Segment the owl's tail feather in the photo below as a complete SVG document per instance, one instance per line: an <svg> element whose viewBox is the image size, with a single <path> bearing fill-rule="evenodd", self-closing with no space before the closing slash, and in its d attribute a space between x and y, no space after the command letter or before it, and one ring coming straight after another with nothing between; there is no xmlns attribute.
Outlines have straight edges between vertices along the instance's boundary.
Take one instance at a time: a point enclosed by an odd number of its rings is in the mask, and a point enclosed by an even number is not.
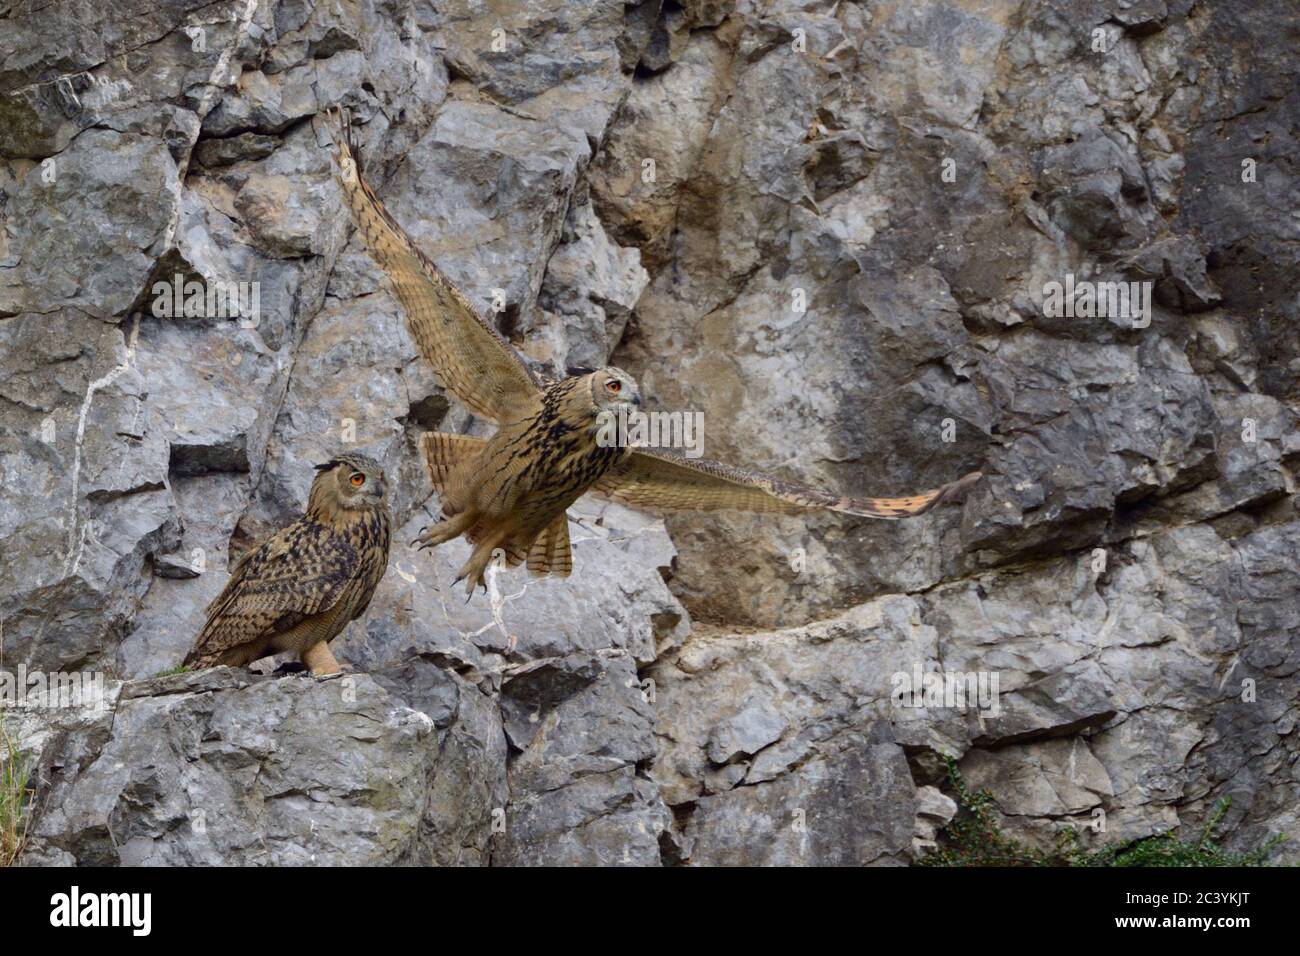
<svg viewBox="0 0 1300 956"><path fill-rule="evenodd" d="M467 458L477 455L486 443L484 439L461 435L438 432L425 432L421 439L426 464L434 489L440 492L444 489L454 468Z"/></svg>
<svg viewBox="0 0 1300 956"><path fill-rule="evenodd" d="M527 567L530 574L539 576L546 575L569 576L572 570L572 561L567 514L562 513L535 539L527 554Z"/></svg>

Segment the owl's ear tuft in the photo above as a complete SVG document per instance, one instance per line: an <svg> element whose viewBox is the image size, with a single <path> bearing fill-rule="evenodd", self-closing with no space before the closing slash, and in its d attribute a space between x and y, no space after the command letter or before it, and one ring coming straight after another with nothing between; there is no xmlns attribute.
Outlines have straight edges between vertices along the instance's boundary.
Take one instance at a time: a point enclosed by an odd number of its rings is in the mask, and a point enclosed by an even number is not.
<svg viewBox="0 0 1300 956"><path fill-rule="evenodd" d="M332 459L323 463L314 465L314 469L318 472L325 472L335 467L340 463L340 459Z"/></svg>
<svg viewBox="0 0 1300 956"><path fill-rule="evenodd" d="M595 369L583 366L571 366L566 369L566 375L570 377L578 377L588 375L594 373Z"/></svg>

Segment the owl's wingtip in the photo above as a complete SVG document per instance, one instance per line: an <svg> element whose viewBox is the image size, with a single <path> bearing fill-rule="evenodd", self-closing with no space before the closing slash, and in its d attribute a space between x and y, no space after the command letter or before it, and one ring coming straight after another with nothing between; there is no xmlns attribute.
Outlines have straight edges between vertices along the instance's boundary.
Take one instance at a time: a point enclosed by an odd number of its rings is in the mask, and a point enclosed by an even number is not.
<svg viewBox="0 0 1300 956"><path fill-rule="evenodd" d="M967 474L948 485L942 496L945 501L962 500L984 476L982 472L977 470Z"/></svg>
<svg viewBox="0 0 1300 956"><path fill-rule="evenodd" d="M322 110L323 122L334 146L336 158L341 159L350 156L354 161L359 163L359 152L350 109L339 103Z"/></svg>

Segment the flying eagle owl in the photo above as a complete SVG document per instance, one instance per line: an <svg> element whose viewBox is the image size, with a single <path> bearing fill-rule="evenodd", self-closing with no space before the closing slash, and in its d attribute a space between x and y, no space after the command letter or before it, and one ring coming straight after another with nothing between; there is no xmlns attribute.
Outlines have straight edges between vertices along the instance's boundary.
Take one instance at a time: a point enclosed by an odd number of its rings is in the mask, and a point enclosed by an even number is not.
<svg viewBox="0 0 1300 956"><path fill-rule="evenodd" d="M314 675L338 674L341 670L327 643L364 612L387 568L392 523L386 503L386 478L378 462L364 455L344 454L317 467L305 514L249 551L232 569L229 582L207 609L207 619L184 663L194 668L243 664L280 652L296 652Z"/></svg>
<svg viewBox="0 0 1300 956"><path fill-rule="evenodd" d="M442 502L442 519L411 543L429 549L463 534L475 546L455 581L467 579L471 596L498 548L510 567L526 562L530 573L568 576L572 566L566 509L588 491L643 509L795 513L821 509L890 520L915 515L958 497L981 476L978 472L936 489L899 499L844 497L700 458L694 460L664 449L619 447L597 437L611 416L642 403L637 382L620 368L607 367L554 382L539 381L516 351L472 303L417 247L361 176L347 113L336 111L328 118L342 191L365 248L390 279L418 349L444 385L475 414L498 422L498 430L489 439L435 432L422 436L429 474Z"/></svg>

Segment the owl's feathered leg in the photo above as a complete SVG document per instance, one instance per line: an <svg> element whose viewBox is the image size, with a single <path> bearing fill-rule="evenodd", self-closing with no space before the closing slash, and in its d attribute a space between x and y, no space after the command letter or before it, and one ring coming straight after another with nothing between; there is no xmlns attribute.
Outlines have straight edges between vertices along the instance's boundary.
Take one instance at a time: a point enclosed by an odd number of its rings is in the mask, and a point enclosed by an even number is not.
<svg viewBox="0 0 1300 956"><path fill-rule="evenodd" d="M301 660L310 670L314 676L320 677L334 675L342 673L342 668L331 652L327 641L321 641L300 652Z"/></svg>
<svg viewBox="0 0 1300 956"><path fill-rule="evenodd" d="M466 510L448 519L439 522L426 529L411 542L412 546L416 546L418 550L430 549L458 537L472 526L475 515L472 511Z"/></svg>

